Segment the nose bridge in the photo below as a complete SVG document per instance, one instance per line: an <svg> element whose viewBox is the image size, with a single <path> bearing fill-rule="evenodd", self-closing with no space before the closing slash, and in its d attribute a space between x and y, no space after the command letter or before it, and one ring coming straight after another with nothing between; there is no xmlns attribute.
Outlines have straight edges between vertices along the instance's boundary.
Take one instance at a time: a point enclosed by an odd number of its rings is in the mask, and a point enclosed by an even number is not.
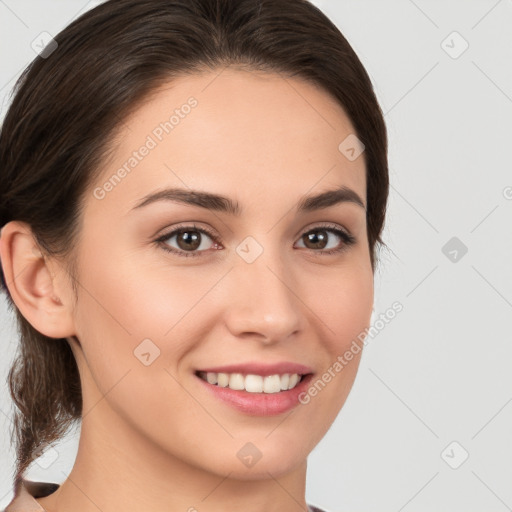
<svg viewBox="0 0 512 512"><path fill-rule="evenodd" d="M267 341L278 341L287 337L300 328L301 310L299 301L294 290L294 281L292 273L285 265L278 250L273 250L266 248L253 260L245 259L243 253L232 272L232 284L230 288L232 292L227 319L230 330L236 335L249 332L264 336ZM255 246L251 247L249 243L247 254L255 250ZM238 249L248 248L242 242Z"/></svg>

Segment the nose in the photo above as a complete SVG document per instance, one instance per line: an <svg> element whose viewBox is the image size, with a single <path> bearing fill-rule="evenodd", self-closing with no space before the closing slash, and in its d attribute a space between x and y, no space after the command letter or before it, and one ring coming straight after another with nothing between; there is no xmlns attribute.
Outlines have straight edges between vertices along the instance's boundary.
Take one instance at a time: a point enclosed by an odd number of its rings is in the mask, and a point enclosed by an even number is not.
<svg viewBox="0 0 512 512"><path fill-rule="evenodd" d="M302 328L304 303L301 301L292 270L287 270L274 259L260 257L252 263L241 262L230 272L229 301L226 306L225 319L228 328L233 336L246 339L251 338L268 345L278 343L287 339L298 332Z"/></svg>

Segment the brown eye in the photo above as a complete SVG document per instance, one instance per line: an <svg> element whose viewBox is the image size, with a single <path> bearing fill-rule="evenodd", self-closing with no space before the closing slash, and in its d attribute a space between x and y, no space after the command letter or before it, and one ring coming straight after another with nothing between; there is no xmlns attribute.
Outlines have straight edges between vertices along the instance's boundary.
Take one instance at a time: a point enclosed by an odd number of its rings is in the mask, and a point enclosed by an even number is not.
<svg viewBox="0 0 512 512"><path fill-rule="evenodd" d="M353 245L356 241L354 236L335 226L319 226L303 234L301 238L305 248L324 255L332 254L340 252L348 248L348 246Z"/></svg>
<svg viewBox="0 0 512 512"><path fill-rule="evenodd" d="M163 235L156 240L162 247L165 250L176 255L188 257L193 256L201 256L203 252L207 252L209 248L219 249L220 247L212 234L211 234L203 228L199 228L195 226L185 226L173 230ZM175 238L175 247L168 242ZM213 245L208 243L208 239L213 242Z"/></svg>
<svg viewBox="0 0 512 512"><path fill-rule="evenodd" d="M201 235L198 231L184 230L180 230L176 235L177 243L180 249L185 250L194 250L198 248L201 244Z"/></svg>
<svg viewBox="0 0 512 512"><path fill-rule="evenodd" d="M327 244L329 238L326 231L318 229L314 231L303 235L304 242L306 247L312 249L324 249Z"/></svg>

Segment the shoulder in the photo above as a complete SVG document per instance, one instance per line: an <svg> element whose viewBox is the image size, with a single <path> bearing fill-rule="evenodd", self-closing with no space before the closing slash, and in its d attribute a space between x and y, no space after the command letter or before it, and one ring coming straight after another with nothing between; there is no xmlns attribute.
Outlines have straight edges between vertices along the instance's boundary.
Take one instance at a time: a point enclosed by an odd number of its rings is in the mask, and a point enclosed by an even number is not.
<svg viewBox="0 0 512 512"><path fill-rule="evenodd" d="M44 510L37 502L35 498L45 497L51 494L59 488L59 484L48 482L38 482L26 480L22 480L15 492L15 496L5 509L0 510L0 512L37 512ZM308 505L309 512L327 512L312 505Z"/></svg>
<svg viewBox="0 0 512 512"><path fill-rule="evenodd" d="M322 509L319 508L312 505L308 505L309 511L310 512L327 512Z"/></svg>
<svg viewBox="0 0 512 512"><path fill-rule="evenodd" d="M59 488L59 484L55 483L45 482L38 482L26 480L23 480L23 485L26 490L32 497L36 498L43 497L47 496L55 491Z"/></svg>
<svg viewBox="0 0 512 512"><path fill-rule="evenodd" d="M59 484L48 482L36 482L23 479L15 489L14 497L4 510L0 511L1 512L39 512L43 510L35 498L38 498L48 496L59 488Z"/></svg>

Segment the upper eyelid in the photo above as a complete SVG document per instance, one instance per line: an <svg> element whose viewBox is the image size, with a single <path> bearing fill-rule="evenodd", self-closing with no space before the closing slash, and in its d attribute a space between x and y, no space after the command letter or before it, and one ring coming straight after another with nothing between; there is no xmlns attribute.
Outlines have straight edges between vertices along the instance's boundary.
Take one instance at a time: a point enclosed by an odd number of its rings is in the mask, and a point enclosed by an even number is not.
<svg viewBox="0 0 512 512"><path fill-rule="evenodd" d="M180 230L196 230L209 236L214 242L219 243L220 236L213 232L209 229L201 226L195 225L193 221L191 224L187 224L179 225L170 229L157 237L156 241L163 241L175 236L179 233ZM321 223L312 226L305 229L301 230L302 235L301 236L313 230L318 229L338 230L344 232L350 239L355 239L355 236L345 227L335 223L327 221L323 224L319 221ZM202 250L197 252L203 252Z"/></svg>
<svg viewBox="0 0 512 512"><path fill-rule="evenodd" d="M166 239L176 235L180 230L196 230L206 234L215 240L219 238L216 234L212 232L208 229L200 226L195 226L192 224L183 224L185 225L180 225L176 227L171 228L167 231L165 231L157 237L157 240Z"/></svg>

